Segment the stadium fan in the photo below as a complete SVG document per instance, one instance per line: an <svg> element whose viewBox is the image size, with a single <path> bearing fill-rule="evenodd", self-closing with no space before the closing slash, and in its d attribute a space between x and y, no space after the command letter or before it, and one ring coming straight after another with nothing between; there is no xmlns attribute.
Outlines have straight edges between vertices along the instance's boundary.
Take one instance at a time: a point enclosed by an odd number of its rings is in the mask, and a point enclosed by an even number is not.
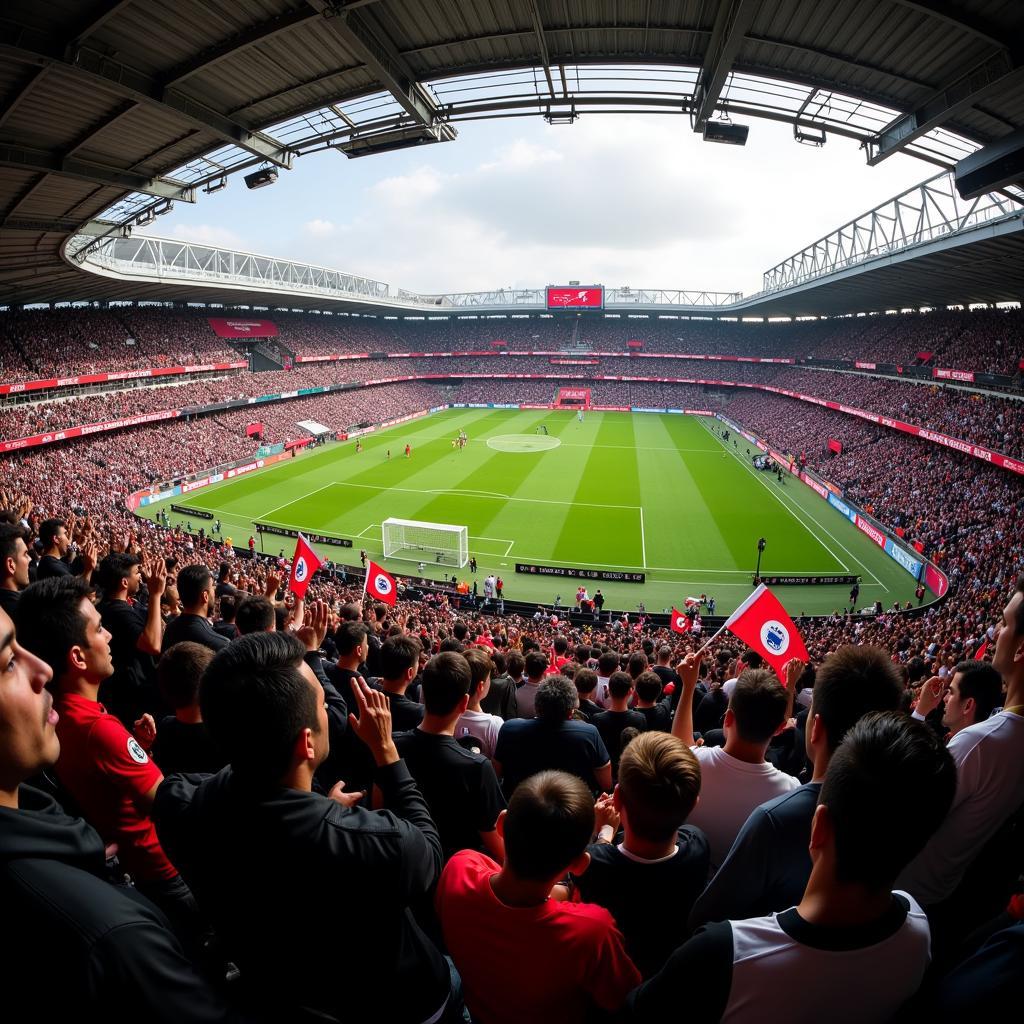
<svg viewBox="0 0 1024 1024"><path fill-rule="evenodd" d="M738 679L724 719L725 745L712 748L694 746L692 696L696 687L700 658L689 654L676 669L683 682L683 691L672 723L672 733L693 748L701 765L703 801L691 817L691 822L706 832L710 844L712 869L718 869L751 811L761 803L799 787L800 782L766 762L765 755L771 739L786 723L792 706L793 688L804 666L794 658L786 664L787 685L783 687L773 672L762 669L745 669Z"/></svg>
<svg viewBox="0 0 1024 1024"><path fill-rule="evenodd" d="M29 584L30 580L29 576L32 563L30 552L26 542L27 530L19 524L0 522L0 606L10 617L14 616L21 593Z"/></svg>
<svg viewBox="0 0 1024 1024"><path fill-rule="evenodd" d="M382 645L380 658L381 674L379 685L388 700L392 718L392 728L396 733L414 729L424 720L424 705L408 698L407 691L418 675L422 646L415 637L401 633L387 638Z"/></svg>
<svg viewBox="0 0 1024 1024"><path fill-rule="evenodd" d="M472 680L467 709L458 719L455 735L461 742L470 737L478 742L480 751L487 758L493 757L499 732L503 724L503 719L496 715L488 714L481 709L481 702L489 693L492 677L495 671L495 663L490 654L477 646L463 652L463 656L470 666Z"/></svg>
<svg viewBox="0 0 1024 1024"><path fill-rule="evenodd" d="M631 728L641 731L647 729L647 718L641 713L630 709L630 703L634 695L634 680L627 672L617 671L611 674L608 683L608 697L606 701L606 709L594 716L593 722L610 754L613 780L617 777L618 764L624 746L622 736L624 729ZM645 665L647 660L641 656Z"/></svg>
<svg viewBox="0 0 1024 1024"><path fill-rule="evenodd" d="M538 690L548 672L549 666L549 659L538 650L531 651L525 655L525 681L517 687L516 695L518 712L519 717L532 718L535 714L535 701Z"/></svg>
<svg viewBox="0 0 1024 1024"><path fill-rule="evenodd" d="M214 630L209 617L214 608L215 592L213 575L205 565L187 565L176 578L176 586L181 599L182 611L168 626L164 632L161 648L164 652L175 644L184 641L200 643L216 652L227 646L229 641Z"/></svg>
<svg viewBox="0 0 1024 1024"><path fill-rule="evenodd" d="M880 648L845 646L830 655L816 671L812 703L805 731L806 755L813 767L809 783L755 807L742 826L723 862L694 907L688 923L692 929L711 921L757 917L786 909L799 902L812 868L806 845L823 780L830 761L849 729L868 712L898 710L903 698L903 680L886 652Z"/></svg>
<svg viewBox="0 0 1024 1024"><path fill-rule="evenodd" d="M143 896L128 887L110 884L103 839L89 823L66 813L52 797L27 782L53 768L61 753L53 701L46 687L53 675L48 664L20 645L8 613L0 609L0 650L4 678L0 690L0 893L5 911L0 946L6 976L28 992L45 993L46 1013L61 1018L125 1019L141 1015L151 1022L187 1020L203 1024L235 1019L194 968L159 910Z"/></svg>
<svg viewBox="0 0 1024 1024"><path fill-rule="evenodd" d="M1003 700L1003 683L999 674L989 663L973 660L959 663L945 681L939 677L932 677L922 686L918 702L911 716L923 722L943 703L941 727L949 739L965 728L987 720Z"/></svg>
<svg viewBox="0 0 1024 1024"><path fill-rule="evenodd" d="M453 996L447 963L410 916L408 903L431 890L441 867L441 843L422 796L392 742L390 714L385 696L357 679L354 690L357 712L351 728L371 752L387 810L371 812L356 805L339 783L328 797L312 792L313 776L328 750L327 714L320 685L304 660L305 646L291 634L274 632L244 636L216 655L200 681L200 706L211 735L227 754L230 766L216 776L174 776L161 787L153 813L163 841L192 884L201 906L213 921L229 955L241 970L241 985L253 1005L276 1019L294 1019L303 1009L332 1017L366 1019L381 1011L391 1020L413 1023L441 1017ZM328 948L339 962L360 961L361 984L339 987L335 972L326 968L314 953ZM295 913L299 907L314 908L296 942ZM358 922L358 927L338 927L345 922Z"/></svg>
<svg viewBox="0 0 1024 1024"><path fill-rule="evenodd" d="M464 983L467 1006L474 1017L496 1024L517 1024L526 1019L548 1024L583 1021L591 1008L616 1012L640 978L608 910L583 903L567 903L548 899L554 883L569 872L582 873L588 862L587 848L596 826L593 797L580 778L557 771L542 771L520 784L497 825L505 843L506 857L503 865L476 851L461 851L448 862L438 885L436 903L446 943ZM524 951L529 951L529 968L526 979L508 966L522 959Z"/></svg>
<svg viewBox="0 0 1024 1024"><path fill-rule="evenodd" d="M664 1022L677 1011L680 993L686 991L688 1009L697 1019L759 1020L784 991L788 1016L797 1021L814 1021L828 1005L830 1018L840 1021L888 1020L918 988L929 962L929 919L911 896L892 888L897 874L937 829L952 804L957 783L954 762L932 730L898 712L869 713L850 730L828 765L810 831L811 874L799 904L783 913L744 920L729 920L709 925L679 948L660 972L630 995L631 1020Z"/></svg>

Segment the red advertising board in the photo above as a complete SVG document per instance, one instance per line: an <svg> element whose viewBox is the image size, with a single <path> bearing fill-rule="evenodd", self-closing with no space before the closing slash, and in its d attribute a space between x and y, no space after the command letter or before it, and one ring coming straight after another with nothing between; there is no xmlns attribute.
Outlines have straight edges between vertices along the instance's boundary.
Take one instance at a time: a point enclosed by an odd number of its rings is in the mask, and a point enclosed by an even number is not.
<svg viewBox="0 0 1024 1024"><path fill-rule="evenodd" d="M974 382L975 378L974 372L961 370L937 368L933 370L933 379L939 379L969 382Z"/></svg>
<svg viewBox="0 0 1024 1024"><path fill-rule="evenodd" d="M843 448L842 442L833 438L828 438L828 449L837 454L842 454Z"/></svg>
<svg viewBox="0 0 1024 1024"><path fill-rule="evenodd" d="M276 325L271 321L255 318L238 316L226 318L208 318L208 322L218 337L229 338L243 338L276 337L278 333Z"/></svg>
<svg viewBox="0 0 1024 1024"><path fill-rule="evenodd" d="M593 286L581 287L574 286L570 287L548 287L546 291L546 304L548 309L582 308L599 309L603 308L604 289L600 286Z"/></svg>
<svg viewBox="0 0 1024 1024"><path fill-rule="evenodd" d="M927 562L925 565L923 578L926 585L936 596L940 597L944 596L948 588L948 580L944 573L931 564Z"/></svg>
<svg viewBox="0 0 1024 1024"><path fill-rule="evenodd" d="M62 430L5 441L0 441L0 452L9 452L43 445L102 432L174 418L180 416L180 410L163 410L114 420L71 427Z"/></svg>
<svg viewBox="0 0 1024 1024"><path fill-rule="evenodd" d="M879 546L885 548L886 538L884 534L861 516L858 514L855 519L855 524L859 530L864 533Z"/></svg>
<svg viewBox="0 0 1024 1024"><path fill-rule="evenodd" d="M248 364L244 359L235 361L207 364L149 368L136 370L103 372L68 377L39 379L16 383L0 385L0 395L14 394L63 387L139 379L157 378L165 376L245 368Z"/></svg>
<svg viewBox="0 0 1024 1024"><path fill-rule="evenodd" d="M855 367L859 369L870 370L876 370L876 362L859 361L855 361Z"/></svg>

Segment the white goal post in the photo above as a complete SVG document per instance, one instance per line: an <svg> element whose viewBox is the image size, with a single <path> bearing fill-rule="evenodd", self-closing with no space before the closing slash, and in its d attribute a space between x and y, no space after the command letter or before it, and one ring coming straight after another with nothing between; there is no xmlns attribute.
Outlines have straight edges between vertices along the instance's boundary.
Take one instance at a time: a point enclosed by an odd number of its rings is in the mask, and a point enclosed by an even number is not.
<svg viewBox="0 0 1024 1024"><path fill-rule="evenodd" d="M468 562L468 528L463 526L390 518L382 523L382 533L384 556L388 558L445 565L461 568Z"/></svg>

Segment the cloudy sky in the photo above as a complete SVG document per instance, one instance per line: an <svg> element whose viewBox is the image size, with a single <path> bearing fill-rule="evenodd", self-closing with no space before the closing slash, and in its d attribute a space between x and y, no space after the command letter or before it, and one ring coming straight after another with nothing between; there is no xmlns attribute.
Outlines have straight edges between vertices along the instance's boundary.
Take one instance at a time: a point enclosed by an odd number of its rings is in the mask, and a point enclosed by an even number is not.
<svg viewBox="0 0 1024 1024"><path fill-rule="evenodd" d="M549 126L540 118L464 124L452 143L354 160L332 151L303 157L270 188L249 192L238 177L229 179L229 187L190 206L177 204L171 216L155 223L152 232L324 265L426 293L579 282L619 286L757 292L763 271L861 213L935 173L931 166L901 155L869 169L856 143L832 137L821 150L796 144L789 126L753 119L745 148L704 143L681 116L589 116L567 126Z"/></svg>

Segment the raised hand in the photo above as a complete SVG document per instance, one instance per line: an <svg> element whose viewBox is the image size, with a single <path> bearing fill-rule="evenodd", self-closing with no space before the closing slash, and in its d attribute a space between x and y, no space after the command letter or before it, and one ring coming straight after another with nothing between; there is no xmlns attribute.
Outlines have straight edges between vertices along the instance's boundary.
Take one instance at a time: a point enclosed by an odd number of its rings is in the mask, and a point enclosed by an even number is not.
<svg viewBox="0 0 1024 1024"><path fill-rule="evenodd" d="M378 767L397 762L399 756L391 735L392 722L389 702L383 693L369 687L361 676L356 676L352 688L358 711L358 719L355 714L349 714L349 725L353 732L370 750Z"/></svg>

